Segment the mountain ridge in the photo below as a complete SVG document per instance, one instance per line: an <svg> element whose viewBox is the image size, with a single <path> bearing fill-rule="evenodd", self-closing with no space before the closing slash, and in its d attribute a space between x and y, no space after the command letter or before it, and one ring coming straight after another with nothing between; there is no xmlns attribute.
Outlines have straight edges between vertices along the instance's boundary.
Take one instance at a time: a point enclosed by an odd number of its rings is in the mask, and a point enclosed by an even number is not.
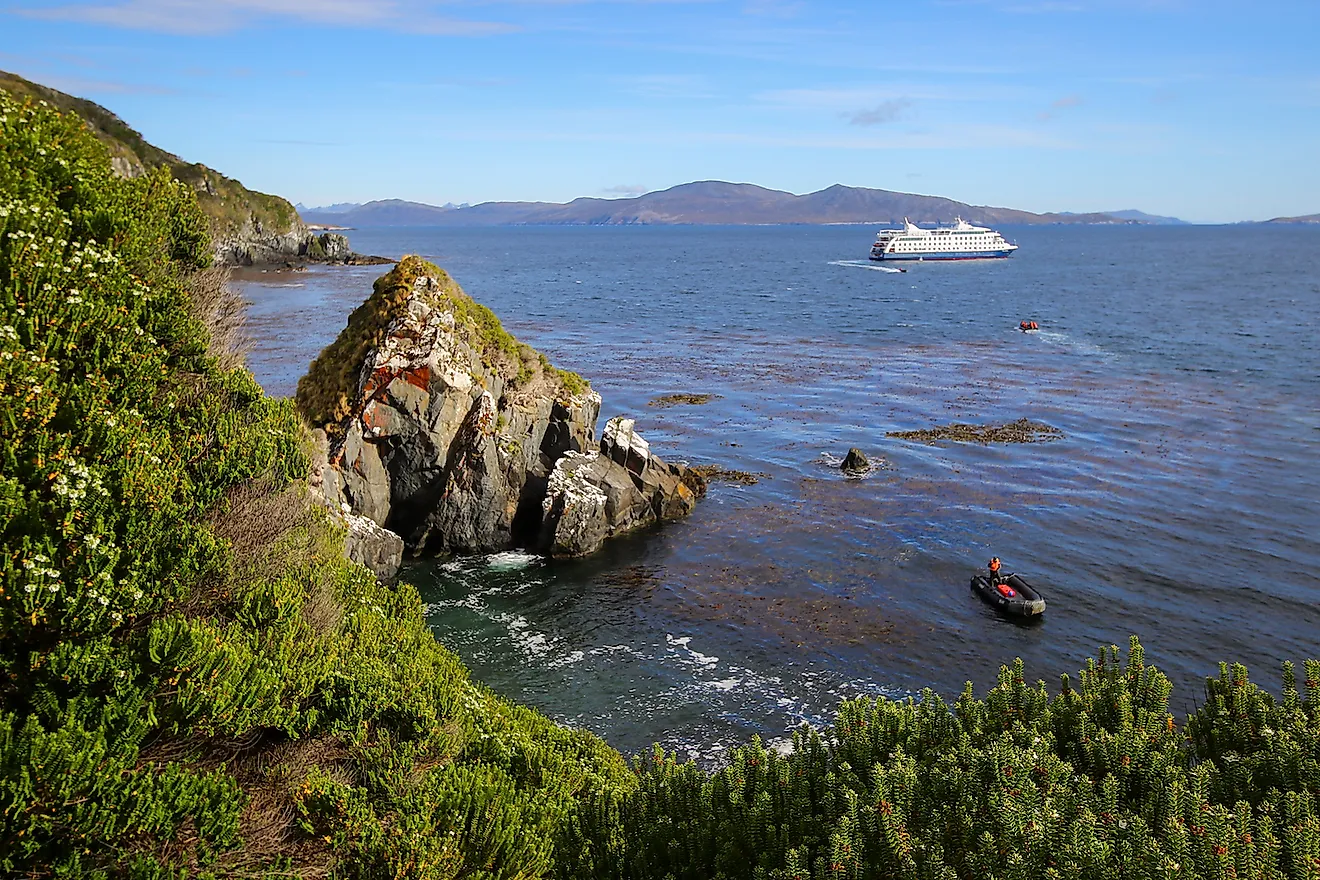
<svg viewBox="0 0 1320 880"><path fill-rule="evenodd" d="M1091 213L1036 213L1010 208L971 205L950 198L836 184L818 191L800 195L750 184L703 179L629 198L580 197L565 203L514 201L492 201L469 206L439 206L399 199L377 200L349 208L343 202L328 209L307 208L302 212L306 222L366 226L623 225L677 225L681 224L746 225L887 223L909 218L918 223L947 222L959 217L974 223L1043 224L1119 224L1176 221L1139 212Z"/></svg>
<svg viewBox="0 0 1320 880"><path fill-rule="evenodd" d="M1320 213L1315 214L1289 217L1278 217L1263 222L1273 224L1315 224L1320 223Z"/></svg>

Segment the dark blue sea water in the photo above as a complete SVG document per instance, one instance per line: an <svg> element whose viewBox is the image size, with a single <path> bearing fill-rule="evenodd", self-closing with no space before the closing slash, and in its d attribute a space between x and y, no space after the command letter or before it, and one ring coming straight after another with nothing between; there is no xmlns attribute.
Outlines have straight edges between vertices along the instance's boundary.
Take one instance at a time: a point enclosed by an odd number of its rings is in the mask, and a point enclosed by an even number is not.
<svg viewBox="0 0 1320 880"><path fill-rule="evenodd" d="M881 271L864 261L874 231L865 227L633 227L354 231L355 249L392 256L416 251L438 262L521 338L590 379L605 401L601 419L628 413L661 456L766 474L755 486L717 483L689 520L620 541L587 561L547 563L519 553L417 563L406 574L423 592L435 632L496 690L635 752L656 740L707 759L756 733L773 740L801 721L823 722L843 695L915 693L928 686L954 697L968 679L983 693L1001 664L1022 656L1031 676L1055 684L1103 646L1141 636L1149 658L1173 678L1175 707L1188 710L1220 660L1241 661L1272 684L1281 661L1320 654L1320 228L1034 227L1002 230L1022 246L1010 261L906 264L906 274ZM244 285L258 342L249 364L270 392L287 395L318 349L333 339L380 269L350 268L271 276ZM1026 626L999 617L968 592L968 579L993 553L1042 588L1050 603L1044 621ZM885 433L954 422L1001 423L1023 416L1061 429L1054 442L1010 445L918 444ZM863 480L844 479L835 465L852 445L882 465ZM678 391L719 395L703 406L648 407L652 398ZM1016 332L1024 317L1040 322L1040 334Z"/></svg>

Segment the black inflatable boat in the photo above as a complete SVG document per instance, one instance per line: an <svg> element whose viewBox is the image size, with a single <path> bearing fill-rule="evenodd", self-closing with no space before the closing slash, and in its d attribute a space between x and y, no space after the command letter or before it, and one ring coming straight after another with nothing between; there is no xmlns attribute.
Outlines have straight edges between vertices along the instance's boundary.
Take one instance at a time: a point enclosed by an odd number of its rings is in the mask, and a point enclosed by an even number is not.
<svg viewBox="0 0 1320 880"><path fill-rule="evenodd" d="M1028 618L1040 615L1045 611L1046 603L1042 595L1017 574L1008 575L1002 582L1003 589L992 585L987 575L979 574L971 578L971 590L993 607L1009 615Z"/></svg>

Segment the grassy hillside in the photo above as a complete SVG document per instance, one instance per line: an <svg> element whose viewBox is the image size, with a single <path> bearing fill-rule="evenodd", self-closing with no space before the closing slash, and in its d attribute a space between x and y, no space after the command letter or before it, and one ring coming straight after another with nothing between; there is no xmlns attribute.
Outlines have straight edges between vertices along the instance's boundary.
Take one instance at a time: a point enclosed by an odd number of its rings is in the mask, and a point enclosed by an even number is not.
<svg viewBox="0 0 1320 880"><path fill-rule="evenodd" d="M108 150L115 170L122 176L137 177L154 168L166 168L174 178L194 189L198 203L209 221L210 234L217 240L238 235L247 224L258 225L267 233L281 234L300 229L301 222L294 207L283 198L249 190L240 183L200 164L189 163L148 143L140 134L112 112L93 102L66 94L0 70L0 87L16 96L44 100L57 109L75 114L84 120Z"/></svg>
<svg viewBox="0 0 1320 880"><path fill-rule="evenodd" d="M885 880L1320 879L1320 662L1308 661L1301 688L1287 665L1279 699L1255 687L1241 666L1222 666L1201 708L1180 727L1168 710L1169 684L1133 641L1125 661L1112 648L1051 695L1016 663L982 701L968 690L951 706L929 691L918 701L858 700L844 703L832 729L799 731L786 755L752 743L712 774L658 751L628 765L593 735L561 727L484 689L428 631L415 589L385 586L343 556L342 528L307 496L307 431L288 401L268 399L245 370L224 368L207 316L224 312L200 301L211 244L194 192L160 168L132 180L113 174L108 150L74 118L0 93L0 875L22 877L415 878L429 880Z"/></svg>

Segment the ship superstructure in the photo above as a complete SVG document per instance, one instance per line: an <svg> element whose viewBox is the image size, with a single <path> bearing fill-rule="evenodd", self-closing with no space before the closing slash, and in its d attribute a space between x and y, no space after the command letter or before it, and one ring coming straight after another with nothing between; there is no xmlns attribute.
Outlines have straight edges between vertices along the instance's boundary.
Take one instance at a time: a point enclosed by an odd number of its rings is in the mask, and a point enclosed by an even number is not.
<svg viewBox="0 0 1320 880"><path fill-rule="evenodd" d="M1018 247L992 229L972 225L958 217L954 225L929 229L917 226L905 217L903 229L881 229L871 250L870 259L875 261L896 260L945 260L1002 258L1010 256Z"/></svg>

